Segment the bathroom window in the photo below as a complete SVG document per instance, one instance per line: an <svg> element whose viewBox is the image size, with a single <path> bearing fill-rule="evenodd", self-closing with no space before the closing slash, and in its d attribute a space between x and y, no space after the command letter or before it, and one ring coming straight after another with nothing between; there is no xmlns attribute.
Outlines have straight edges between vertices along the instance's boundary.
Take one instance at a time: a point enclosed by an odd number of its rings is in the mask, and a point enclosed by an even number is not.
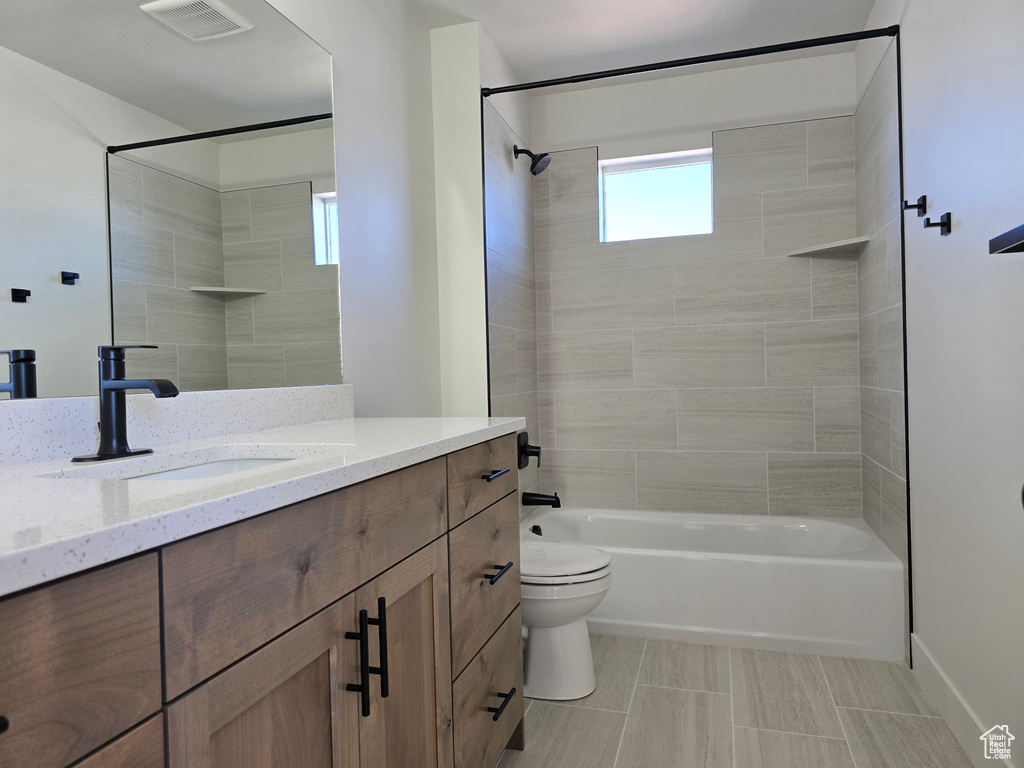
<svg viewBox="0 0 1024 768"><path fill-rule="evenodd" d="M606 242L706 234L713 232L712 173L712 149L600 161L601 203L601 241Z"/></svg>
<svg viewBox="0 0 1024 768"><path fill-rule="evenodd" d="M314 244L314 260L316 265L337 265L339 261L338 222L338 214L336 193L313 194Z"/></svg>

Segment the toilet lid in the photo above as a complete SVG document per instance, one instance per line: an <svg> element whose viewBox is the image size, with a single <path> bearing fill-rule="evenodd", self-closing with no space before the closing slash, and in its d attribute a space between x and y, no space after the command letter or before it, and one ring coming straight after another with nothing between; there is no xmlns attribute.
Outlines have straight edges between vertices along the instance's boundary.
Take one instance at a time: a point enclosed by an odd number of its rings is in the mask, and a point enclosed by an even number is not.
<svg viewBox="0 0 1024 768"><path fill-rule="evenodd" d="M524 581L531 577L554 577L571 576L599 571L607 567L611 561L611 556L605 551L595 548L577 544L546 540L533 534L526 534L521 541L521 574Z"/></svg>

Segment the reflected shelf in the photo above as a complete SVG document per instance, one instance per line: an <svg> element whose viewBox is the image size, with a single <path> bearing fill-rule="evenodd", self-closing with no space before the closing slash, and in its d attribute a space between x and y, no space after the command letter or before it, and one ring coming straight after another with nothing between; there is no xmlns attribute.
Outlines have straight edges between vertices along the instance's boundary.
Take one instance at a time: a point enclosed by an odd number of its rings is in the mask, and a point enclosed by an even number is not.
<svg viewBox="0 0 1024 768"><path fill-rule="evenodd" d="M857 237L833 242L789 252L788 256L799 256L803 257L844 254L858 257L870 241L871 237Z"/></svg>
<svg viewBox="0 0 1024 768"><path fill-rule="evenodd" d="M260 295L268 292L265 290L250 288L232 288L216 286L191 286L189 290L195 292L216 295L221 295L226 297Z"/></svg>

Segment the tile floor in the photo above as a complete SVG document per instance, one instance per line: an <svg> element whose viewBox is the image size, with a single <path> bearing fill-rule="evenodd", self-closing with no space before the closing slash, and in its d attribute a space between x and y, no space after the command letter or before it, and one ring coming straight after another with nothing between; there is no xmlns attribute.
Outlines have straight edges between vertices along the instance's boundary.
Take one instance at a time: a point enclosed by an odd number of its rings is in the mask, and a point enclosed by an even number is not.
<svg viewBox="0 0 1024 768"><path fill-rule="evenodd" d="M527 701L525 752L505 751L499 768L972 768L970 763L944 723L925 698L911 672L903 664L702 645L610 635L591 636L598 686L591 696L572 702Z"/></svg>

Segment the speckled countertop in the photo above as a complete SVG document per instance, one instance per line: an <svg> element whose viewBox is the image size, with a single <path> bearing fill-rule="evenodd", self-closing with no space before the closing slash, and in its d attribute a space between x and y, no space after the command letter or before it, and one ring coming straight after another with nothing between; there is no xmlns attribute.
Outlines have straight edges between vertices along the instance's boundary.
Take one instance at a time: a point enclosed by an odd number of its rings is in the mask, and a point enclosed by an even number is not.
<svg viewBox="0 0 1024 768"><path fill-rule="evenodd" d="M152 455L93 464L74 464L65 459L0 467L0 597L384 474L523 428L523 418L454 417L448 418L345 419L161 446ZM142 474L209 462L237 458L288 459L275 464L213 478L168 480L137 478Z"/></svg>

